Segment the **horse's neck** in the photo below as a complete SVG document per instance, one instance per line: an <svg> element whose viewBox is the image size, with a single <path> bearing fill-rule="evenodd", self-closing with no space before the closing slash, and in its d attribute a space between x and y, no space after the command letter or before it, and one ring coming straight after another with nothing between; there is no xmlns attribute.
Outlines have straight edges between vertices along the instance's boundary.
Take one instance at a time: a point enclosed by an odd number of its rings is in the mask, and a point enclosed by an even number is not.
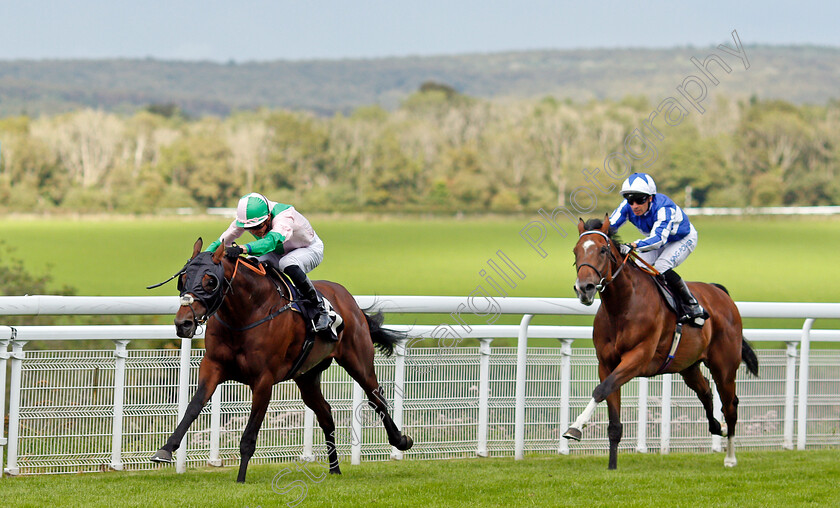
<svg viewBox="0 0 840 508"><path fill-rule="evenodd" d="M637 306L644 307L649 306L650 290L654 289L652 280L646 275L634 266L628 265L623 268L601 294L602 303L606 306L611 316L619 316ZM628 259L627 264L634 263Z"/></svg>
<svg viewBox="0 0 840 508"><path fill-rule="evenodd" d="M258 311L264 307L273 305L276 292L276 287L269 277L251 273L246 270L241 270L231 281L231 287L222 307L230 314L249 318L247 310Z"/></svg>

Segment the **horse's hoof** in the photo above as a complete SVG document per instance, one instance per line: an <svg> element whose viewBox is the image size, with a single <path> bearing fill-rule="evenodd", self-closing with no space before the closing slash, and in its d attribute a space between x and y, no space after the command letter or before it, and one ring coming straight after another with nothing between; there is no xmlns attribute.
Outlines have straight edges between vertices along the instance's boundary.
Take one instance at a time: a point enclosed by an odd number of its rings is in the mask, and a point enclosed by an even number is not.
<svg viewBox="0 0 840 508"><path fill-rule="evenodd" d="M564 438L577 441L580 441L582 437L582 432L578 428L570 427L563 435Z"/></svg>
<svg viewBox="0 0 840 508"><path fill-rule="evenodd" d="M331 474L338 475L342 474L341 473L340 469L336 468L334 469L332 469L328 472Z"/></svg>
<svg viewBox="0 0 840 508"><path fill-rule="evenodd" d="M410 436L406 435L403 435L399 446L397 446L397 449L401 451L405 451L409 449L413 446L413 440Z"/></svg>
<svg viewBox="0 0 840 508"><path fill-rule="evenodd" d="M730 468L735 467L737 464L737 459L733 457L733 458L726 457L724 461L724 466Z"/></svg>
<svg viewBox="0 0 840 508"><path fill-rule="evenodd" d="M159 449L150 459L152 462L161 463L172 463L173 461L172 457L172 453L163 449Z"/></svg>

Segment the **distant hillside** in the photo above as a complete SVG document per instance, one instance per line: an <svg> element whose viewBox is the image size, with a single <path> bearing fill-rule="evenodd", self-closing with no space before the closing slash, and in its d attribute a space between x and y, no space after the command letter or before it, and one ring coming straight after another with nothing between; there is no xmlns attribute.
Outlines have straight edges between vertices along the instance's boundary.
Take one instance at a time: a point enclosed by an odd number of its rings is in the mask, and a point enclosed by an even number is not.
<svg viewBox="0 0 840 508"><path fill-rule="evenodd" d="M340 60L287 61L226 64L153 60L0 61L0 116L51 114L87 106L126 113L153 104L175 103L189 115L226 115L232 111L259 107L299 109L329 114L375 103L391 109L427 80L445 83L466 94L485 98L551 96L579 101L643 94L656 101L675 94L675 88L687 75L700 73L689 59L693 56L702 61L714 48L679 48L662 50L650 49L535 51L451 56ZM733 73L718 72L721 83L709 93L784 99L796 103L821 103L838 96L837 85L840 80L840 48L801 46L778 47L749 45L746 50L751 67L746 71L736 57L726 56Z"/></svg>

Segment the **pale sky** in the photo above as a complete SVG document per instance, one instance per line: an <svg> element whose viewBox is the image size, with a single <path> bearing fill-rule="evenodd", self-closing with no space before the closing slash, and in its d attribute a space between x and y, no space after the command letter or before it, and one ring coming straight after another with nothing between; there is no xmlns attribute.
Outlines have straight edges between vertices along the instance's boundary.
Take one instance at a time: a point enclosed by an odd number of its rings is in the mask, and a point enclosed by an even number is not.
<svg viewBox="0 0 840 508"><path fill-rule="evenodd" d="M276 1L159 0L0 0L0 59L147 58L170 60L252 61L355 58L497 52L511 50L547 49L705 46L731 42L731 30L737 30L743 44L807 44L840 47L840 2L722 1L573 1L527 0L505 1L481 0L430 0L418 1L382 0Z"/></svg>

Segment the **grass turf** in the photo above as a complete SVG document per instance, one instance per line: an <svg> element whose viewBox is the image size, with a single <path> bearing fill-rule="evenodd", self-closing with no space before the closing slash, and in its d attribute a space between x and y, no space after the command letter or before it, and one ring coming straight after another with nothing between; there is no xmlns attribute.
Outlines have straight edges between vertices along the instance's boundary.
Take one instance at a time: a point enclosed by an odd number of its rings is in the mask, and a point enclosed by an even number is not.
<svg viewBox="0 0 840 508"><path fill-rule="evenodd" d="M171 466L158 471L10 478L0 481L0 490L5 506L208 506L241 507L296 506L347 506L402 507L433 506L552 506L634 507L669 506L680 507L833 506L840 497L840 455L837 450L769 452L739 451L739 464L735 469L723 468L723 454L620 454L618 471L606 470L606 456L528 456L522 461L505 458L423 461L375 462L354 466L343 465L342 476L325 475L323 465L310 465L311 477L287 464L251 465L246 485L235 484L236 468L189 470L185 475L177 475Z"/></svg>

